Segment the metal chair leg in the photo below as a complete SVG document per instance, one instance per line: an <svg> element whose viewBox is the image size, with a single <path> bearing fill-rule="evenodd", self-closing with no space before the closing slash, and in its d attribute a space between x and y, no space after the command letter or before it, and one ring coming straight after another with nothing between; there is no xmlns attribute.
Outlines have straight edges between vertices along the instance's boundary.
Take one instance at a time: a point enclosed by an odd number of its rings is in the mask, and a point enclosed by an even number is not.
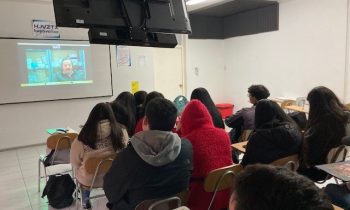
<svg viewBox="0 0 350 210"><path fill-rule="evenodd" d="M40 192L40 188L41 174L41 162L39 157L38 164L38 192Z"/></svg>
<svg viewBox="0 0 350 210"><path fill-rule="evenodd" d="M47 181L48 176L47 175L46 166L44 166L44 170L46 185L47 183L48 179Z"/></svg>

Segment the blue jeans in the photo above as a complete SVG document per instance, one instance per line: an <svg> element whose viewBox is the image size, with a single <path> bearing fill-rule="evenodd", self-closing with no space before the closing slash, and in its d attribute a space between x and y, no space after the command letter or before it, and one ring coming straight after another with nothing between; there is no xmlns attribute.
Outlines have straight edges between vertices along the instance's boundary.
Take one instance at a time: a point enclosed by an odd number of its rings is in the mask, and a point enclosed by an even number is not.
<svg viewBox="0 0 350 210"><path fill-rule="evenodd" d="M347 189L346 185L344 185L328 184L325 189L324 191L328 196L332 203L346 210L350 209L350 190Z"/></svg>
<svg viewBox="0 0 350 210"><path fill-rule="evenodd" d="M82 189L82 197L83 205L86 206L89 201L90 194L90 190L86 189Z"/></svg>

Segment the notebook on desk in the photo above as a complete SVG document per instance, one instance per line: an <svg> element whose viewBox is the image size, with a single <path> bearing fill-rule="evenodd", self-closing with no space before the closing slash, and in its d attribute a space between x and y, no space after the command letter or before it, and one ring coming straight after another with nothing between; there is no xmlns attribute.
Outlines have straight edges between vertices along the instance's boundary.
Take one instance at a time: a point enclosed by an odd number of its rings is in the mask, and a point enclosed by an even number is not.
<svg viewBox="0 0 350 210"><path fill-rule="evenodd" d="M332 164L317 165L316 167L328 173L333 176L338 178L344 181L350 181L350 161L343 161L345 162L330 163Z"/></svg>

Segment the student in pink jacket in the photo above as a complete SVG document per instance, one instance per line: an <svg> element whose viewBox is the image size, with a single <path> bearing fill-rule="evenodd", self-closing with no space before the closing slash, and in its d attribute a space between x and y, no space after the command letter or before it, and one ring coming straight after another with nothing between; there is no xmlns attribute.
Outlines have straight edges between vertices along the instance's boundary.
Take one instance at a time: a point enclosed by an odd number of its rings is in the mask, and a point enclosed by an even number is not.
<svg viewBox="0 0 350 210"><path fill-rule="evenodd" d="M109 103L98 103L92 110L77 139L73 141L70 156L70 161L74 169L77 180L84 186L90 186L93 178L93 174L88 174L85 169L85 161L91 157L101 157L113 154L120 151L121 149L125 148L128 140L128 135L126 130L122 124L118 123L111 107ZM89 201L90 192L89 189L83 189L82 193L83 205L86 210L92 207ZM102 187L103 183L103 177L97 177L94 186L98 187Z"/></svg>

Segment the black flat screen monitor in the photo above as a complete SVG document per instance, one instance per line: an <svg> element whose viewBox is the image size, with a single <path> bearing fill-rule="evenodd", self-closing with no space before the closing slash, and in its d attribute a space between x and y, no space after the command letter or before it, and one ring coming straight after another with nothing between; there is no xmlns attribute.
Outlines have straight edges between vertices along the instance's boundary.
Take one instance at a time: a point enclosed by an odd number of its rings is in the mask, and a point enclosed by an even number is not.
<svg viewBox="0 0 350 210"><path fill-rule="evenodd" d="M57 26L65 27L84 28L113 28L117 30L127 30L131 31L136 30L142 30L146 32L159 33L174 33L187 34L191 33L191 28L186 7L185 0L53 0L55 16Z"/></svg>

